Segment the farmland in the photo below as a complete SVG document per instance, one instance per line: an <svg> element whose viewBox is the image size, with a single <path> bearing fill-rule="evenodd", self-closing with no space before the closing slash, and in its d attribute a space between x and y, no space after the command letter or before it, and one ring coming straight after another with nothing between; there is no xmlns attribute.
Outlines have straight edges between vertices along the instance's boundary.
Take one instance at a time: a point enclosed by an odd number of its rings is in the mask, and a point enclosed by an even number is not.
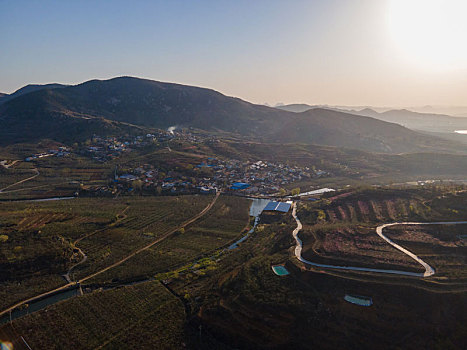
<svg viewBox="0 0 467 350"><path fill-rule="evenodd" d="M467 260L467 245L463 237L467 231L467 224L462 225L441 225L419 226L395 226L387 229L386 234L394 241L410 250L415 252L431 265L436 268L436 275L433 277L441 283L446 281L460 283L467 283L467 271L465 267Z"/></svg>
<svg viewBox="0 0 467 350"><path fill-rule="evenodd" d="M149 200L145 198L136 198L128 202L130 208L125 214L125 218L107 229L87 237L79 242L79 247L86 252L88 259L75 272L76 278L81 278L93 273L102 268L112 264L128 255L132 252L165 235L201 211L212 200L212 196L184 196L182 197L153 197Z"/></svg>
<svg viewBox="0 0 467 350"><path fill-rule="evenodd" d="M2 270L1 306L5 307L15 302L66 283L62 276L70 267L84 259L77 248L81 248L87 256L87 261L72 271L72 277L83 276L111 264L179 225L201 211L212 199L212 197L185 196L176 197L128 198L124 201L102 198L84 198L60 201L40 202L1 202L2 214L0 218L0 231L3 237L0 243L0 253Z"/></svg>
<svg viewBox="0 0 467 350"><path fill-rule="evenodd" d="M92 185L99 185L106 184L111 173L109 166L91 162L83 157L75 156L71 156L64 158L46 158L38 160L33 163L19 160L11 167L7 169L0 167L0 190L0 201L7 200L42 198L62 196L70 196L81 189L81 184Z"/></svg>
<svg viewBox="0 0 467 350"><path fill-rule="evenodd" d="M459 272L465 269L465 252L454 246L459 244L458 235L463 232L461 225L456 228L448 226L441 235L438 226L423 228L424 234L434 237L430 245L431 250L438 246L436 239L444 242L440 246L449 246L457 251L446 251L445 260L430 260L430 256L410 242L409 237L419 242L418 236L405 233L405 229L397 233L388 228L388 235L419 254L439 268L440 279L433 275L430 281L424 282L399 276L366 276L348 272L336 272L329 270L309 272L291 256L292 241L290 231L294 223L289 216L282 216L261 225L261 230L256 231L253 238L245 242L238 252L225 256L212 271L193 280L180 275L173 277L172 286L176 290L190 295L191 307L195 315L192 322L203 325L205 341L210 343L213 348L231 346L238 348L267 348L273 346L288 348L297 347L336 348L344 342L360 348L460 348L467 336L463 327L465 320L465 281ZM449 213L454 217L461 217L465 212L455 213L458 203L465 203L465 193L442 192L434 196L422 191L416 191L402 200L412 200L431 209L433 219ZM347 303L343 298L346 293L373 297L374 305L367 310ZM341 260L348 262L350 258L371 266L375 256L362 254L370 248L364 247L358 254L353 252ZM291 274L280 278L272 273L271 266L284 263ZM347 204L364 198L356 189L355 197L345 196ZM328 199L324 204L313 203L323 210L336 199ZM391 191L392 199L396 201L403 196L396 191ZM373 201L381 200L382 194L375 189ZM408 263L401 258L399 266L410 270ZM315 216L310 214L308 222L317 225ZM323 229L330 228L323 216L321 224ZM379 254L386 255L391 251L381 248ZM398 339L390 339L389 333L399 334ZM365 228L366 224L357 221L356 225ZM370 191L364 190L365 197L371 195ZM412 231L420 231L420 227L414 227ZM451 265L441 266L451 260ZM368 219L368 226L375 225ZM354 210L361 215L363 210ZM348 245L343 245L343 253ZM446 275L451 274L447 282ZM338 237L337 232L332 240Z"/></svg>
<svg viewBox="0 0 467 350"><path fill-rule="evenodd" d="M313 204L305 203L300 206L298 215L304 225L303 231L300 235L304 244L303 256L307 259L318 263L337 264L343 264L355 266L366 266L375 268L398 269L404 267L407 271L422 272L421 266L408 256L390 246L375 234L375 228L378 224L399 221L452 221L465 219L465 209L461 203L465 203L466 197L465 192L432 193L428 191L416 190L394 190L390 191L380 190L358 190L330 196L321 204Z"/></svg>
<svg viewBox="0 0 467 350"><path fill-rule="evenodd" d="M181 348L183 323L185 319L184 307L181 301L171 294L159 282L150 282L138 285L97 292L89 295L85 295L50 307L46 312L39 312L15 321L14 326L15 333L24 335L29 345L35 349L68 349L73 347L85 349L96 348L124 348L132 343L132 347L141 348L163 349L172 348Z"/></svg>
<svg viewBox="0 0 467 350"><path fill-rule="evenodd" d="M113 280L122 281L145 278L152 276L158 273L168 271L201 257L206 254L226 245L239 237L241 233L248 223L248 209L251 201L243 198L228 196L221 196L212 209L206 216L182 232L178 232L167 239L112 270L88 282L108 282Z"/></svg>
<svg viewBox="0 0 467 350"><path fill-rule="evenodd" d="M0 332L15 342L22 335L33 348L67 348L74 344L80 348L118 348L130 343L145 348L194 348L235 348L300 347L304 344L321 348L335 348L345 340L362 348L389 347L393 344L385 334L397 332L405 340L396 342L396 346L407 345L412 348L457 347L466 339L462 326L465 322L465 230L464 226L393 226L385 229L385 233L396 242L418 254L437 270L435 275L424 280L405 276L382 276L377 274L307 268L292 255L295 243L291 233L297 224L290 214L263 213L255 232L235 250L225 249L251 226L248 210L251 200L236 196L150 196L132 195L115 198L81 198L52 202L2 202L1 231L7 237L0 244L6 268L2 292L3 308L28 297L66 283L61 275L70 270L70 281L80 280L84 295L65 300L0 327ZM383 241L375 234L375 227L383 223L398 221L455 221L464 219L467 193L463 187L449 186L414 187L350 188L325 195L318 201L300 200L298 214L304 226L300 234L304 244L304 255L308 259L325 263L398 269L417 272L422 271L416 262ZM374 304L364 312L343 300L346 294L370 296ZM275 276L270 266L283 264L291 274L287 276ZM212 203L212 207L194 222L184 224ZM433 331L425 337L427 327ZM371 330L364 326L372 323Z"/></svg>

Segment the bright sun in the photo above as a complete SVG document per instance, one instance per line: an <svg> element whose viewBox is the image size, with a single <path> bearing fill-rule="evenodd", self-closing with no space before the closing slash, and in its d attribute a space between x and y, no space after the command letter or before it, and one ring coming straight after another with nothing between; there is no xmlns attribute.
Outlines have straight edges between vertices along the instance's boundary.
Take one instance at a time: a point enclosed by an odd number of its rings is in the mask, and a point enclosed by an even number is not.
<svg viewBox="0 0 467 350"><path fill-rule="evenodd" d="M388 24L391 37L403 56L414 64L435 70L442 69L467 69L467 0L389 0Z"/></svg>

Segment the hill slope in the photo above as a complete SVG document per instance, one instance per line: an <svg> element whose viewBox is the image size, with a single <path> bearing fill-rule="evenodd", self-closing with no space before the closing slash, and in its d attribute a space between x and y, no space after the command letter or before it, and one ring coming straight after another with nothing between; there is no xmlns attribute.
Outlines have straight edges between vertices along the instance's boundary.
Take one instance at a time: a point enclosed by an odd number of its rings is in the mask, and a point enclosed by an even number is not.
<svg viewBox="0 0 467 350"><path fill-rule="evenodd" d="M8 94L0 93L0 104L2 104L17 97L36 91L42 90L45 89L49 89L62 88L66 86L61 84L51 83L52 84L39 85L35 84L37 85L32 84L25 86L17 90L13 93L12 94Z"/></svg>
<svg viewBox="0 0 467 350"><path fill-rule="evenodd" d="M456 143L417 133L395 124L388 123L371 118L322 109L316 109L302 113L295 113L249 103L240 99L226 96L213 90L195 87L127 77L122 77L103 81L93 80L74 86L36 91L22 95L7 102L0 106L0 121L4 127L0 131L0 138L5 142L29 141L46 137L65 142L86 137L93 133L120 133L139 127L166 128L170 126L192 127L213 132L219 131L226 132L263 141L312 143L359 149L368 151L393 153L423 151L435 151L458 152L465 148Z"/></svg>
<svg viewBox="0 0 467 350"><path fill-rule="evenodd" d="M361 115L367 116L386 121L400 124L408 128L431 132L452 132L456 130L460 130L467 129L467 118L461 117L454 117L440 114L422 113L414 112L406 109L398 110L390 110L385 112L379 113L371 109L365 109L355 112Z"/></svg>
<svg viewBox="0 0 467 350"><path fill-rule="evenodd" d="M392 123L397 123L410 129L431 132L451 133L456 130L460 130L467 129L467 118L463 117L455 117L443 114L427 113L420 113L405 109L395 110L395 109L382 112L377 112L371 108L367 108L360 110L350 110L334 107L325 106L323 108L336 111L370 117ZM322 106L315 106L304 104L288 104L290 105L279 106L275 108L283 110L299 113L318 108Z"/></svg>

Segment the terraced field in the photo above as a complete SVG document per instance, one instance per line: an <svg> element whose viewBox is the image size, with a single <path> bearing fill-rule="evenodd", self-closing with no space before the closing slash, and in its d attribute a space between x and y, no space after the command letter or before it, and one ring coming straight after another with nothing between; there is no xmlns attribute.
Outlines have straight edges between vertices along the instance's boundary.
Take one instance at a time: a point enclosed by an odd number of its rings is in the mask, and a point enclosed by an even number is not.
<svg viewBox="0 0 467 350"><path fill-rule="evenodd" d="M395 249L376 235L374 229L362 226L351 226L332 229L323 229L317 230L309 229L304 231L300 236L307 238L307 243L302 253L306 259L317 263L355 266L362 267L367 267L369 262L371 262L371 267L378 268L386 268L391 269L404 267L404 270L416 272L423 272L424 270L418 263L406 255ZM313 236L313 244L308 243Z"/></svg>
<svg viewBox="0 0 467 350"><path fill-rule="evenodd" d="M467 283L467 271L466 267L467 261L467 245L466 241L463 237L467 231L467 224L461 225L451 225L395 226L386 229L385 233L390 239L412 251L416 251L425 261L435 268L436 272L435 278L441 281L450 280L459 283Z"/></svg>
<svg viewBox="0 0 467 350"><path fill-rule="evenodd" d="M465 204L467 200L466 192L450 193L436 196L423 190L392 191L389 193L383 190L375 191L369 191L364 190L350 193L338 194L328 198L320 204L302 203L299 209L299 216L304 227L300 235L304 243L303 255L305 259L316 262L326 264L361 266L371 266L376 268L393 269L402 269L415 272L423 272L421 266L408 256L390 246L376 235L375 229L379 224L386 223L408 221L422 222L433 221L462 221L467 215Z"/></svg>

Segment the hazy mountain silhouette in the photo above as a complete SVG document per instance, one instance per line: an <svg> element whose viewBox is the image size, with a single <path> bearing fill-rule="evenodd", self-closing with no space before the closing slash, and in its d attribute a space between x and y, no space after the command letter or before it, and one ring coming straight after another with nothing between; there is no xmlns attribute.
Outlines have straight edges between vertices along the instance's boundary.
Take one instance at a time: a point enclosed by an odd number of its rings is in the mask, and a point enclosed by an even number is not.
<svg viewBox="0 0 467 350"><path fill-rule="evenodd" d="M62 88L67 86L68 85L64 85L55 83L50 83L52 84L37 85L39 84L31 84L23 87L15 91L14 93L10 94L4 94L0 93L0 104L2 104L17 97L36 91L42 90L45 89L49 89Z"/></svg>
<svg viewBox="0 0 467 350"><path fill-rule="evenodd" d="M429 132L451 133L455 130L467 129L467 118L455 117L447 115L431 113L420 113L405 109L394 110L394 109L382 112L378 112L370 108L366 108L361 110L343 110L338 108L326 107L327 109L371 117L388 122L396 123L411 129ZM290 105L276 107L284 110L296 112L301 112L317 108L317 106L315 106L304 104L292 104Z"/></svg>
<svg viewBox="0 0 467 350"><path fill-rule="evenodd" d="M384 122L373 118L319 108L301 113L295 113L265 106L252 104L237 98L230 97L209 89L128 77L121 77L103 81L93 80L74 86L55 88L45 88L16 97L0 106L1 138L3 143L35 140L43 138L50 138L64 142L86 138L93 133L108 134L124 132L140 127L165 128L170 126L191 127L213 132L225 132L262 141L311 143L351 148L368 151L396 153L422 151L441 151L452 152L463 151L464 147L456 143L418 133L396 124Z"/></svg>

